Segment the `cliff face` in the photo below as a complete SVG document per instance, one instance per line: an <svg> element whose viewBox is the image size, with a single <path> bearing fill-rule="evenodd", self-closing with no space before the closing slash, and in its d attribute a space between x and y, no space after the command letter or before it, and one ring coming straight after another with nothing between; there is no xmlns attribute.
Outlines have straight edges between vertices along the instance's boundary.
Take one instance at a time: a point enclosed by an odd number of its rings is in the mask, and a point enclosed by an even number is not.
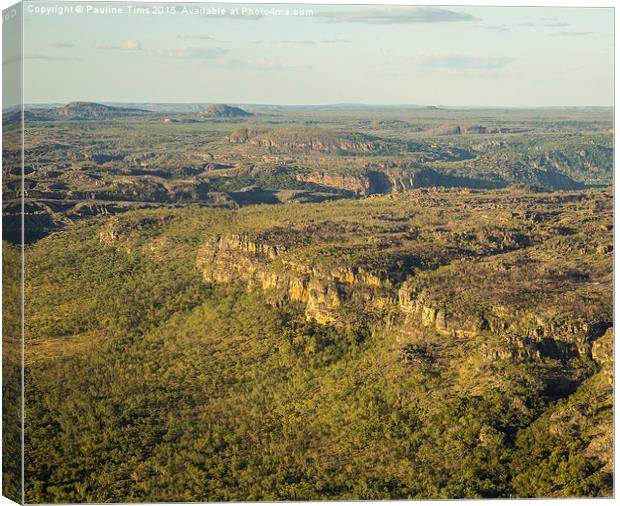
<svg viewBox="0 0 620 506"><path fill-rule="evenodd" d="M590 322L580 318L568 317L563 318L549 317L544 314L539 314L532 310L524 310L514 313L500 306L488 308L485 313L475 312L470 314L452 312L448 307L404 286L398 290L399 309L405 314L405 326L414 326L418 324L442 334L460 337L473 336L485 332L504 337L521 348L532 348L539 354L556 358L569 358L575 356L593 356L593 345L601 335L612 324L604 321Z"/></svg>
<svg viewBox="0 0 620 506"><path fill-rule="evenodd" d="M369 195L383 193L397 193L407 191L416 187L416 180L413 174L377 171L365 171L357 175L349 175L333 174L322 172L316 172L308 174L301 174L297 176L298 181L308 182L321 185L345 190L353 192L358 195Z"/></svg>
<svg viewBox="0 0 620 506"><path fill-rule="evenodd" d="M456 310L453 304L444 302L431 291L419 287L417 277L411 276L400 284L359 267L351 266L328 268L300 261L287 247L254 240L245 235L231 234L212 239L203 245L197 255L197 264L207 283L226 283L243 282L249 287L260 288L277 300L291 301L302 305L308 319L314 319L320 323L345 324L353 318L363 316L366 321L396 329L404 338L423 329L443 335L459 338L473 337L484 333L500 336L508 345L506 350L494 353L524 353L530 356L547 356L564 359L576 356L593 356L592 345L612 323L601 320L590 320L581 316L537 312L536 307L517 310L499 304L487 306L482 309L466 304Z"/></svg>
<svg viewBox="0 0 620 506"><path fill-rule="evenodd" d="M453 176L440 173L432 169L427 168L420 170L367 170L357 175L332 174L323 172L315 172L308 174L299 174L296 178L300 181L307 182L350 191L358 195L400 193L419 188L445 187L476 188L500 188L507 185L500 182L495 181Z"/></svg>
<svg viewBox="0 0 620 506"><path fill-rule="evenodd" d="M496 134L519 133L528 131L528 128L511 128L491 126L475 125L462 125L456 124L454 125L443 125L434 129L432 132L436 135L454 135L477 134Z"/></svg>
<svg viewBox="0 0 620 506"><path fill-rule="evenodd" d="M340 312L347 306L354 307L364 307L366 311L385 311L395 302L391 282L366 271L362 268L346 267L326 269L297 262L288 252L286 247L254 241L242 235L232 234L222 236L204 244L197 255L197 264L207 282L222 283L230 283L240 281L251 287L256 287L273 293L276 297L302 304L309 319L314 319L321 323L337 323L341 316Z"/></svg>
<svg viewBox="0 0 620 506"><path fill-rule="evenodd" d="M321 172L315 172L308 174L300 174L296 176L298 181L306 182L328 187L340 189L353 192L357 195L368 195L374 193L371 182L368 177L361 175L354 175L332 174Z"/></svg>

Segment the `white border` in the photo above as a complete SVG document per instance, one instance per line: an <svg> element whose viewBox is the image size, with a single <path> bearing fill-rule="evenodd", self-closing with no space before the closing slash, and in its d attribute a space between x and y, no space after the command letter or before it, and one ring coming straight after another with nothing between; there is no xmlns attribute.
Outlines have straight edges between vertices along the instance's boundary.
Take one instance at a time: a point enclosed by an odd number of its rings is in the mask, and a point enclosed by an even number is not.
<svg viewBox="0 0 620 506"><path fill-rule="evenodd" d="M402 0L387 1L383 0L368 1L344 0L319 0L307 1L293 0L283 1L251 0L236 1L232 0L220 0L212 3L223 4L227 3L236 4L264 4L273 3L329 5L385 5L472 6L537 7L616 7L616 0L544 0L540 2L533 0L528 1L510 0L476 0L468 2L456 0L426 0L422 1ZM499 504L503 501L510 501L511 505L519 506L527 504L532 501L539 503L559 502L563 505L574 506L587 504L608 505L615 504L615 499L535 499L531 500L517 499L487 499L483 500L463 500L469 505L492 505ZM441 500L422 500L420 501L372 501L372 503L389 505L394 504L418 504L425 505L449 502ZM361 505L369 501L349 501L313 502L304 503L316 506L327 504L342 505ZM149 3L153 4L172 3L185 3L181 1L165 0L150 1L146 0L131 0L131 3ZM614 283L614 320L619 322L618 315L619 311L615 301L618 294L618 288ZM0 10L4 10L18 2L11 0L0 0ZM4 497L0 497L0 506L14 505L15 503ZM614 44L614 69L618 58L618 46L616 38ZM614 423L614 434L619 435L619 417L615 416ZM616 346L614 352L614 363L617 364L620 356L619 350L620 346ZM620 144L616 135L614 141L614 160ZM619 9L614 9L614 27L618 23ZM614 230L618 224L615 202L614 198ZM614 251L617 252L620 241L614 234ZM618 452L614 451L615 460L614 467L617 474L618 466ZM618 84L614 76L614 106ZM265 503L248 502L243 504L254 505L258 506ZM617 118L614 112L614 130L617 130ZM617 486L616 474L614 474L614 491ZM180 503L156 503L174 505ZM1 55L2 42L0 37L0 53ZM616 263L616 256L614 256L614 271ZM78 3L80 0L69 0ZM133 506L137 503L130 504L126 506Z"/></svg>

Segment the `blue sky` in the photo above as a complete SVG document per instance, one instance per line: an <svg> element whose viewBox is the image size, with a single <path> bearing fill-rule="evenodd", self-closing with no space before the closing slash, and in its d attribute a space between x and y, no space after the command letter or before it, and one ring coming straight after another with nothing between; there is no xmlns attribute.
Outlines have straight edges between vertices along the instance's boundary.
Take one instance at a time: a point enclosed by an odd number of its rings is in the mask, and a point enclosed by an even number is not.
<svg viewBox="0 0 620 506"><path fill-rule="evenodd" d="M29 2L24 9L24 98L26 102L65 102L74 100L156 102L209 102L287 104L360 103L379 104L429 104L463 106L559 106L612 105L613 95L613 10L604 8L480 7L402 7L279 5L274 7L290 11L288 16L269 12L249 15L231 14L232 4L202 4L203 9L227 8L226 15L183 10L182 4L175 4L175 13L129 13L127 3L91 4L90 13L35 12L35 7L54 8L63 4L54 2ZM95 6L104 11L106 6L124 9L119 14L91 12ZM304 9L306 16L294 15L294 10ZM272 6L249 5L253 10ZM133 4L138 7L151 7L156 4Z"/></svg>

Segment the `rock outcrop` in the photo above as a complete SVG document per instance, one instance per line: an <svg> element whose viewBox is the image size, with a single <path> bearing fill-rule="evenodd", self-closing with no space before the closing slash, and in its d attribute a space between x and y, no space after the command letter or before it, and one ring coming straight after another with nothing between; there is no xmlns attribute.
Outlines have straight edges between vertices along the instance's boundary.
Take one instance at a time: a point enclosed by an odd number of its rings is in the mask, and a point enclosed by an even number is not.
<svg viewBox="0 0 620 506"><path fill-rule="evenodd" d="M414 170L366 170L356 175L350 175L321 172L314 172L306 174L297 174L297 180L353 192L357 195L363 195L399 193L418 188L429 188L436 187L481 189L500 188L506 185L502 182L454 176L441 173L429 168Z"/></svg>
<svg viewBox="0 0 620 506"><path fill-rule="evenodd" d="M296 262L294 255L287 255L287 247L259 242L242 235L232 234L219 237L203 245L197 256L197 264L207 282L223 283L244 282L250 287L255 287L274 292L277 296L303 305L308 318L312 318L321 323L334 323L340 319L340 311L346 310L345 306L355 307L360 304L367 311L380 311L385 310L396 301L390 292L391 282L366 271L362 268L346 267L328 269Z"/></svg>
<svg viewBox="0 0 620 506"><path fill-rule="evenodd" d="M301 261L287 246L270 243L241 234L231 234L218 237L203 245L197 255L197 264L207 282L228 284L240 281L251 287L256 287L272 294L277 299L292 301L302 305L307 318L316 320L320 323L344 323L351 320L352 314L364 315L365 320L398 328L405 334L425 329L448 336L463 338L486 333L503 337L511 348L524 350L525 354L565 359L576 356L594 356L598 360L606 355L605 341L597 340L611 324L610 322L592 322L578 317L536 314L534 310L513 311L500 305L488 307L482 312L476 309L469 313L462 310L454 311L451 307L435 299L432 293L418 290L415 277L410 277L400 284L357 266L346 266L330 268Z"/></svg>
<svg viewBox="0 0 620 506"><path fill-rule="evenodd" d="M342 135L322 129L310 128L299 130L294 129L268 130L245 129L231 133L228 137L228 141L233 144L247 143L283 153L304 153L313 152L337 154L342 153L368 153L381 152L389 147L386 142L378 138L363 134L352 134Z"/></svg>
<svg viewBox="0 0 620 506"><path fill-rule="evenodd" d="M297 175L297 181L312 183L317 185L349 191L357 195L367 195L374 193L371 182L368 177L361 175L332 174L321 172L315 172L307 174L301 174Z"/></svg>
<svg viewBox="0 0 620 506"><path fill-rule="evenodd" d="M455 135L478 134L502 134L524 132L529 130L525 128L513 128L492 126L472 125L462 125L457 124L453 125L443 125L433 130L434 135Z"/></svg>

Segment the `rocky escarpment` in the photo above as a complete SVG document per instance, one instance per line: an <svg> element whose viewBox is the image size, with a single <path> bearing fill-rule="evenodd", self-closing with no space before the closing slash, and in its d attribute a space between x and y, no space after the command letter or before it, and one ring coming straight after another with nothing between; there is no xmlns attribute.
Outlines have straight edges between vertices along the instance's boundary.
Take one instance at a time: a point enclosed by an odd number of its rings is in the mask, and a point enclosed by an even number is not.
<svg viewBox="0 0 620 506"><path fill-rule="evenodd" d="M366 170L356 175L349 175L321 172L315 172L297 175L298 180L349 191L359 195L383 194L404 192L418 188L429 188L436 187L486 189L503 187L507 185L499 181L486 180L456 176L441 173L429 168L413 170Z"/></svg>
<svg viewBox="0 0 620 506"><path fill-rule="evenodd" d="M584 185L559 172L553 168L532 168L526 165L522 162L518 162L509 169L511 170L504 169L501 171L506 180L516 184L529 185L540 188L551 190L571 190L582 189Z"/></svg>
<svg viewBox="0 0 620 506"><path fill-rule="evenodd" d="M528 131L528 128L513 128L492 126L472 125L462 125L457 124L453 125L443 125L433 130L434 135L455 135L478 134L496 134L519 133Z"/></svg>
<svg viewBox="0 0 620 506"><path fill-rule="evenodd" d="M386 142L378 138L362 134L351 134L343 135L319 129L308 129L264 130L245 129L232 133L228 137L228 141L233 144L241 144L245 143L270 149L274 151L286 153L303 153L314 152L335 154L342 153L370 153L384 151L388 147Z"/></svg>
<svg viewBox="0 0 620 506"><path fill-rule="evenodd" d="M315 172L307 174L297 174L298 181L316 184L327 187L339 189L352 192L358 195L367 195L377 193L376 188L374 188L371 179L365 174L355 175L333 174L322 172Z"/></svg>
<svg viewBox="0 0 620 506"><path fill-rule="evenodd" d="M131 108L110 106L93 102L73 101L64 106L50 109L37 109L27 110L23 112L23 118L25 122L64 120L74 120L78 121L89 120L107 120L150 115L149 111L139 109ZM18 123L22 121L22 111L13 111L2 115L4 124L14 123Z"/></svg>
<svg viewBox="0 0 620 506"><path fill-rule="evenodd" d="M600 351L593 351L593 344L611 325L611 321L600 320L594 321L578 316L537 313L535 308L518 311L501 305L489 306L483 311L466 306L458 310L417 286L417 277L410 277L402 284L357 266L326 267L300 260L298 256L286 246L270 243L241 234L228 234L212 239L202 246L197 256L197 264L206 282L225 283L243 282L250 287L260 288L279 300L286 300L301 304L307 317L322 323L346 323L363 316L364 320L395 328L403 335L424 329L451 337L472 337L486 333L504 338L507 345L505 350L489 352L497 354L512 353L554 357L564 359L576 356L590 356Z"/></svg>
<svg viewBox="0 0 620 506"><path fill-rule="evenodd" d="M600 365L602 374L609 385L613 385L613 367L614 353L613 349L614 343L614 332L612 327L606 331L604 335L593 343L592 350L592 358Z"/></svg>
<svg viewBox="0 0 620 506"><path fill-rule="evenodd" d="M611 326L611 321L588 321L579 317L561 318L549 317L543 314L537 314L535 310L525 310L514 313L501 306L488 308L484 313L474 312L470 314L463 312L453 312L446 306L434 300L427 294L412 290L406 284L398 290L399 309L405 314L404 327L420 325L442 334L458 337L473 336L485 332L501 336L521 348L529 347L539 354L556 358L568 358L576 356L593 356L595 352L593 346L598 338Z"/></svg>
<svg viewBox="0 0 620 506"><path fill-rule="evenodd" d="M347 267L327 268L304 264L295 260L295 256L289 254L286 246L269 244L251 239L247 236L234 234L217 237L203 245L197 255L197 264L207 282L223 283L244 282L250 287L257 287L283 298L303 305L308 318L312 318L321 323L333 323L339 320L342 312L363 308L368 312L387 310L395 301L392 290L392 283L373 274L360 267Z"/></svg>

